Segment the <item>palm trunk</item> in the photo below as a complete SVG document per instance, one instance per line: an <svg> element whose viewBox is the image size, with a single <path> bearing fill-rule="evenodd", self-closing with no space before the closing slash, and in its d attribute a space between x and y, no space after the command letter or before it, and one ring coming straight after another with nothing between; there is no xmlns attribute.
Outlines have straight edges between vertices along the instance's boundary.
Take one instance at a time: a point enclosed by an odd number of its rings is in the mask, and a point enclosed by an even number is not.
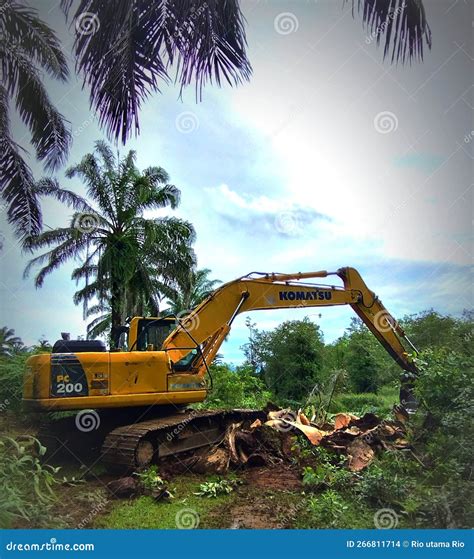
<svg viewBox="0 0 474 559"><path fill-rule="evenodd" d="M122 305L121 294L121 287L118 282L113 280L111 288L111 348L117 348L118 338L120 334L120 327L122 324L121 309Z"/></svg>

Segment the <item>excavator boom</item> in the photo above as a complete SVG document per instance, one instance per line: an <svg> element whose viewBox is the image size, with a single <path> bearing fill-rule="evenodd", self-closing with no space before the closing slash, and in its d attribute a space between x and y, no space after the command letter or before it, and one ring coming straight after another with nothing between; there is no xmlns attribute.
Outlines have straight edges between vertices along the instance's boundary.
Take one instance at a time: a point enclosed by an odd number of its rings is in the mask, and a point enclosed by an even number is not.
<svg viewBox="0 0 474 559"><path fill-rule="evenodd" d="M253 273L223 285L215 291L179 323L177 327L164 341L162 349L166 351L174 364L184 359L192 349L191 345L199 350L193 365L193 372L204 375L206 371L206 364L212 361L225 337L229 332L233 321L239 313L257 310L318 307L325 306L350 305L390 355L405 371L416 374L416 366L410 358L404 345L403 340L414 349L402 329L383 305L379 298L369 289L355 268L346 267L333 272L324 271L289 274L263 274ZM342 280L343 286L313 284L307 280L331 277L336 276Z"/></svg>

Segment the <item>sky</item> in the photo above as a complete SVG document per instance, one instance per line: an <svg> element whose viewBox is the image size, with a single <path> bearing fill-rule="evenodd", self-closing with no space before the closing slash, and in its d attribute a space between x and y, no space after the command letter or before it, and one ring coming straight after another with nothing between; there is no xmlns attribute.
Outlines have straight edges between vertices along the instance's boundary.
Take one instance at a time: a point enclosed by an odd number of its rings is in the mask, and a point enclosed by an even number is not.
<svg viewBox="0 0 474 559"><path fill-rule="evenodd" d="M196 250L199 266L212 269L212 276L226 282L253 271L288 273L355 267L396 318L430 309L455 315L472 306L472 169L474 141L472 67L472 7L467 0L423 0L434 40L422 63L398 65L383 60L383 52L350 9L338 1L241 0L241 6L247 21L248 54L254 70L250 81L235 88L206 87L202 101L197 104L192 86L180 100L178 88L172 85L145 101L140 114L140 135L117 147L121 153L136 149L138 166L161 165L182 192L182 204L172 214L193 222L197 233ZM63 330L75 336L87 333L81 308L73 305L72 296L77 287L69 278L74 262L49 275L42 289L35 290L32 278L22 279L27 258L11 234L3 209L0 221L3 243L0 284L0 323L9 326L29 345L43 336L53 342ZM74 164L93 149L95 140L106 139L89 107L87 89L82 89L82 79L73 76L65 85L47 83L57 107L70 122L74 140L67 164ZM327 343L339 338L350 323L351 308L326 308L252 312L251 317L260 329L272 329L286 320L308 317L320 326ZM67 53L71 53L72 37L56 1L39 0L34 4L60 37ZM243 360L241 346L247 341L246 314L237 317L231 335L220 351L226 360L237 363ZM50 201L43 202L44 221L50 228L66 224L72 211ZM27 131L12 113L15 139L31 153ZM79 179L66 179L62 169L56 175L62 186L85 193ZM29 162L37 179L45 173L31 156Z"/></svg>

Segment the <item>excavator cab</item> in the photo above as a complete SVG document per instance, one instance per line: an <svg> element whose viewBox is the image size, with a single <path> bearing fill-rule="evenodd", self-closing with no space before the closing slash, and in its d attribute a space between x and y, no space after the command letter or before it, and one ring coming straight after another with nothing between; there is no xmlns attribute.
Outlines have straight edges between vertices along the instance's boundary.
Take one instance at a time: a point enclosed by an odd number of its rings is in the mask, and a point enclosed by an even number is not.
<svg viewBox="0 0 474 559"><path fill-rule="evenodd" d="M133 349L139 351L155 351L161 349L164 341L177 325L173 317L153 318L138 318L136 345Z"/></svg>

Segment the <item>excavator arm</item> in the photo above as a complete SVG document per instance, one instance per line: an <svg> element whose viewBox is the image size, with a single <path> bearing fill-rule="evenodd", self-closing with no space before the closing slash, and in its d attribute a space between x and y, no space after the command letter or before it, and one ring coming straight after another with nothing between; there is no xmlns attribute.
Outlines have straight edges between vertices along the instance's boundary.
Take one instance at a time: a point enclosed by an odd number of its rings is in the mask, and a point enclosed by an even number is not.
<svg viewBox="0 0 474 559"><path fill-rule="evenodd" d="M350 305L390 355L404 370L413 375L417 375L417 368L409 356L403 342L415 349L399 325L383 305L379 298L369 289L355 268L346 267L333 272L324 271L292 274L249 274L221 286L210 295L186 317L179 321L178 325L164 341L162 349L166 351L172 362L178 366L191 357L189 371L203 376L207 369L207 364L212 361L230 330L233 321L239 313L257 310L318 307L325 306ZM343 286L313 284L308 281L330 276L338 276L343 281Z"/></svg>

